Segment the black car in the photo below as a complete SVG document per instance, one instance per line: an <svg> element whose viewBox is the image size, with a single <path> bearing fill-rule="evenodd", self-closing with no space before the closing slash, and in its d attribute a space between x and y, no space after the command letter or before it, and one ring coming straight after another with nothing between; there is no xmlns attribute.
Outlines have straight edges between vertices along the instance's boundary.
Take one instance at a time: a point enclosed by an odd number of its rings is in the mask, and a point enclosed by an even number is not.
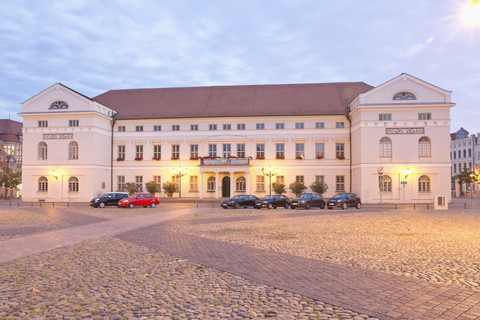
<svg viewBox="0 0 480 320"><path fill-rule="evenodd" d="M302 193L298 198L294 199L293 198L290 202L291 209L295 209L297 207L304 207L305 209L309 209L312 207L319 207L320 209L324 209L325 207L325 202L323 196L320 195L315 193Z"/></svg>
<svg viewBox="0 0 480 320"><path fill-rule="evenodd" d="M333 207L339 207L343 209L347 209L349 207L355 207L358 209L362 208L361 207L361 201L359 197L354 193L340 193L331 198L327 201L327 208L329 209L333 209Z"/></svg>
<svg viewBox="0 0 480 320"><path fill-rule="evenodd" d="M95 198L90 201L90 206L94 207L95 208L99 208L97 207L103 208L106 206L117 206L117 205L120 200L128 197L128 193L120 192L110 192L104 194L97 198Z"/></svg>
<svg viewBox="0 0 480 320"><path fill-rule="evenodd" d="M278 207L283 207L287 209L289 208L290 204L289 198L283 195L268 195L256 201L256 206L258 209L265 208L272 209L272 208L276 209Z"/></svg>
<svg viewBox="0 0 480 320"><path fill-rule="evenodd" d="M259 199L255 196L251 195L238 195L222 202L221 206L225 209L229 207L237 209L241 207L256 207L256 203L255 202Z"/></svg>

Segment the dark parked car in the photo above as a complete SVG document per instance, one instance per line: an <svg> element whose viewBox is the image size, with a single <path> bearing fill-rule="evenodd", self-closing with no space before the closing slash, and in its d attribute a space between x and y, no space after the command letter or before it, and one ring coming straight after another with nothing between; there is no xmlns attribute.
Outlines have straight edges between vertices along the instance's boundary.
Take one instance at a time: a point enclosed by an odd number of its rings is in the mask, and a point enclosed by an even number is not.
<svg viewBox="0 0 480 320"><path fill-rule="evenodd" d="M256 207L256 203L255 202L259 199L255 196L251 195L238 195L222 202L221 206L225 209L229 207L237 209L241 207L248 207L250 206L255 208Z"/></svg>
<svg viewBox="0 0 480 320"><path fill-rule="evenodd" d="M118 207L124 207L133 208L136 206L141 206L146 207L150 206L152 208L159 204L159 199L149 194L144 193L140 193L128 197L128 198L123 199L118 202Z"/></svg>
<svg viewBox="0 0 480 320"><path fill-rule="evenodd" d="M95 208L99 208L97 207L103 208L106 206L117 206L117 205L120 200L128 197L128 194L123 192L110 192L104 194L99 197L95 198L90 201L90 206L94 207Z"/></svg>
<svg viewBox="0 0 480 320"><path fill-rule="evenodd" d="M305 209L309 209L312 207L318 207L322 209L326 208L325 207L325 202L323 196L320 195L315 193L302 193L298 198L294 199L293 198L290 202L291 209L295 209L297 207L305 207Z"/></svg>
<svg viewBox="0 0 480 320"><path fill-rule="evenodd" d="M283 195L268 195L256 201L256 206L258 209L265 208L272 209L272 208L276 209L278 207L283 207L287 209L289 208L290 204L289 198Z"/></svg>
<svg viewBox="0 0 480 320"><path fill-rule="evenodd" d="M361 200L357 196L355 193L340 193L331 198L327 201L327 208L329 209L333 209L333 207L340 207L343 209L347 209L347 207L355 207L358 209L362 208L361 207Z"/></svg>

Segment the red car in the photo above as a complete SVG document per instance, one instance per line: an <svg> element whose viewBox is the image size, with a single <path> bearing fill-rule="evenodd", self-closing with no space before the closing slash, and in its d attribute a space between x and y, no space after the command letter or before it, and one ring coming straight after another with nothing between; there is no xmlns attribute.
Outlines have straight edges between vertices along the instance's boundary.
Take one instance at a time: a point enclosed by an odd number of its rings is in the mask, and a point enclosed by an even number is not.
<svg viewBox="0 0 480 320"><path fill-rule="evenodd" d="M118 202L118 207L126 207L133 208L136 206L141 206L146 207L150 206L152 208L159 204L159 199L149 194L144 193L140 193L138 194L132 195L127 198L123 199Z"/></svg>

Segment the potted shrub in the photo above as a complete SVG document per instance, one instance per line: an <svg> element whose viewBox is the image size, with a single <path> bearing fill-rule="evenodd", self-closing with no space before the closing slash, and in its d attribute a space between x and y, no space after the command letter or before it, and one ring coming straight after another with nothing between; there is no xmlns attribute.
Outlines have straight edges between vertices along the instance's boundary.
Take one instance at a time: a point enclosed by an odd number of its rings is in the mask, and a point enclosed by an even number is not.
<svg viewBox="0 0 480 320"><path fill-rule="evenodd" d="M179 160L179 157L171 157L171 160Z"/></svg>
<svg viewBox="0 0 480 320"><path fill-rule="evenodd" d="M144 159L141 157L137 157L133 160L138 161L140 161Z"/></svg>
<svg viewBox="0 0 480 320"><path fill-rule="evenodd" d="M295 182L290 184L289 188L296 196L297 198L304 190L308 189L307 188L304 183L299 182Z"/></svg>
<svg viewBox="0 0 480 320"><path fill-rule="evenodd" d="M167 195L168 198L172 198L174 192L175 193L177 191L177 187L176 187L175 183L171 182L165 182L162 187L164 191Z"/></svg>
<svg viewBox="0 0 480 320"><path fill-rule="evenodd" d="M274 159L279 160L283 160L286 158L282 156L278 156Z"/></svg>
<svg viewBox="0 0 480 320"><path fill-rule="evenodd" d="M344 160L346 158L344 156L338 155L340 156L335 157L340 160Z"/></svg>
<svg viewBox="0 0 480 320"><path fill-rule="evenodd" d="M124 186L125 190L131 195L135 194L138 190L138 185L136 183L132 182L126 182Z"/></svg>
<svg viewBox="0 0 480 320"><path fill-rule="evenodd" d="M123 161L126 159L124 158L120 158L120 157L115 160L119 161Z"/></svg>
<svg viewBox="0 0 480 320"><path fill-rule="evenodd" d="M301 156L296 156L296 160L303 160L304 159L303 155Z"/></svg>
<svg viewBox="0 0 480 320"><path fill-rule="evenodd" d="M257 159L255 160L265 160L265 157L259 156L255 158Z"/></svg>
<svg viewBox="0 0 480 320"><path fill-rule="evenodd" d="M323 181L321 182L316 181L310 185L310 187L312 191L322 195L324 193L328 190L328 185L324 182Z"/></svg>
<svg viewBox="0 0 480 320"><path fill-rule="evenodd" d="M316 159L324 159L324 156L316 156Z"/></svg>
<svg viewBox="0 0 480 320"><path fill-rule="evenodd" d="M272 182L272 187L275 193L279 195L280 195L286 192L286 186L284 184L275 182L273 184Z"/></svg>
<svg viewBox="0 0 480 320"><path fill-rule="evenodd" d="M238 157L234 156L229 156L226 158L231 159L235 159Z"/></svg>
<svg viewBox="0 0 480 320"><path fill-rule="evenodd" d="M148 193L149 193L153 196L155 196L155 192L156 194L159 190L159 188L158 183L153 180L152 180L148 182L147 182L145 186Z"/></svg>
<svg viewBox="0 0 480 320"><path fill-rule="evenodd" d="M158 157L153 157L152 160L158 161L161 159Z"/></svg>

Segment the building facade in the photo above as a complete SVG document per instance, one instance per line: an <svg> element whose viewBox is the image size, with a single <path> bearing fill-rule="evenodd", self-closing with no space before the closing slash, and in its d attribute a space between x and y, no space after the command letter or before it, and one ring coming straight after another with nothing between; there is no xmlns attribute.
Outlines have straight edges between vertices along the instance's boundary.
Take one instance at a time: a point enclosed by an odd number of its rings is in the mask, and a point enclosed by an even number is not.
<svg viewBox="0 0 480 320"><path fill-rule="evenodd" d="M0 119L0 140L2 143L2 154L0 154L0 166L3 168L8 168L15 172L20 172L22 168L22 154L23 134L22 130L23 124L20 122L8 119Z"/></svg>
<svg viewBox="0 0 480 320"><path fill-rule="evenodd" d="M479 161L480 153L480 147L478 144L478 134L469 134L469 132L461 127L458 131L450 135L450 148L451 170L451 175L454 176L465 170L474 172L478 174L480 165ZM467 184L466 188L469 192L471 186ZM455 186L454 184L452 190Z"/></svg>
<svg viewBox="0 0 480 320"><path fill-rule="evenodd" d="M24 120L24 134L23 199L27 201L87 201L101 192L123 190L125 182L134 182L145 192L145 183L152 180L160 184L171 180L181 188L181 197L212 198L229 197L237 194L250 193L262 196L270 193L271 183L278 182L288 186L293 182L301 182L308 186L317 181L324 181L329 187L325 196L329 197L339 192L357 192L365 203L432 202L435 195L445 195L449 200L450 164L448 148L444 143L449 134L450 123L451 93L407 74L403 74L375 88L362 82L344 83L306 84L115 90L90 98L60 84L55 84L23 103L21 115Z"/></svg>

